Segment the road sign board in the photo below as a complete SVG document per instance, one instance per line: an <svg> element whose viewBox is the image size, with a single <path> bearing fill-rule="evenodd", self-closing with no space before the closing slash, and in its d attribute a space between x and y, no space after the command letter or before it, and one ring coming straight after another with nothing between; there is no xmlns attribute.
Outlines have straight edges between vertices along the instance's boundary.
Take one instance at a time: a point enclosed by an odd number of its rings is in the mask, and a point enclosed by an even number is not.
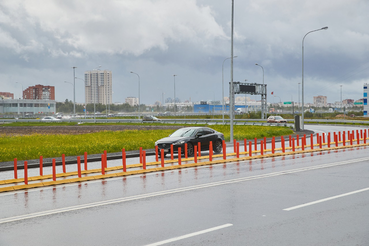
<svg viewBox="0 0 369 246"><path fill-rule="evenodd" d="M284 104L292 104L291 100L290 102L284 102Z"/></svg>

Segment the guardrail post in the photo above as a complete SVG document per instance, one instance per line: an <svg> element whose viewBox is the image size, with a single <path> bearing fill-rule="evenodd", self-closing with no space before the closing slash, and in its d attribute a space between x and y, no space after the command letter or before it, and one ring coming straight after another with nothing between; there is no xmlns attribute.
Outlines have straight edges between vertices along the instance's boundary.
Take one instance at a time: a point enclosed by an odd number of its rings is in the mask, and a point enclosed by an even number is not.
<svg viewBox="0 0 369 246"><path fill-rule="evenodd" d="M78 156L77 159L77 166L78 164L77 168L78 172L78 177L81 178L81 167L80 156Z"/></svg>
<svg viewBox="0 0 369 246"><path fill-rule="evenodd" d="M84 152L84 170L87 170L88 169L87 164L88 157L87 152Z"/></svg>
<svg viewBox="0 0 369 246"><path fill-rule="evenodd" d="M123 172L126 172L126 153L124 147L122 150L122 158Z"/></svg>
<svg viewBox="0 0 369 246"><path fill-rule="evenodd" d="M39 169L40 167L39 173L40 171L40 176L43 176L43 156L40 156L39 161L40 159L39 163L40 161Z"/></svg>
<svg viewBox="0 0 369 246"><path fill-rule="evenodd" d="M223 159L226 160L226 145L225 140L222 141L223 145L222 143L223 151Z"/></svg>
<svg viewBox="0 0 369 246"><path fill-rule="evenodd" d="M178 147L178 164L181 165L181 147Z"/></svg>
<svg viewBox="0 0 369 246"><path fill-rule="evenodd" d="M55 159L52 159L52 171L53 181L56 181L56 166Z"/></svg>
<svg viewBox="0 0 369 246"><path fill-rule="evenodd" d="M161 149L161 167L164 167L164 149Z"/></svg>
<svg viewBox="0 0 369 246"><path fill-rule="evenodd" d="M27 161L24 161L24 182L27 186L28 184L28 165Z"/></svg>
<svg viewBox="0 0 369 246"><path fill-rule="evenodd" d="M65 159L65 154L62 154L62 163L63 173L66 173Z"/></svg>
<svg viewBox="0 0 369 246"><path fill-rule="evenodd" d="M14 158L14 179L18 179L17 170L17 158Z"/></svg>

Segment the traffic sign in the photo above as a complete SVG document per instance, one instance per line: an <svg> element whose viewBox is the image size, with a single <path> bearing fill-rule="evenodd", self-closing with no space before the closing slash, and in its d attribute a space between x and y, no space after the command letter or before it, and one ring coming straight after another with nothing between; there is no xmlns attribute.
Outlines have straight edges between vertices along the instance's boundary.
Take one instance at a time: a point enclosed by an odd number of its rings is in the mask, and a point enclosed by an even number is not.
<svg viewBox="0 0 369 246"><path fill-rule="evenodd" d="M284 104L292 104L291 100L290 102L284 102Z"/></svg>

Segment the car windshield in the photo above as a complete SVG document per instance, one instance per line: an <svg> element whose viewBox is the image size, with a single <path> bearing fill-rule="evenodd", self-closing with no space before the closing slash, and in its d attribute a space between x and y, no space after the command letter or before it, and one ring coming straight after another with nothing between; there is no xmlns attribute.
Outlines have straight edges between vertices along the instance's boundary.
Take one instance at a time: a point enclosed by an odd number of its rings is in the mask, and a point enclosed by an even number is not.
<svg viewBox="0 0 369 246"><path fill-rule="evenodd" d="M281 120L284 119L280 116L276 116L275 119L277 120Z"/></svg>
<svg viewBox="0 0 369 246"><path fill-rule="evenodd" d="M184 129L180 129L176 131L172 134L169 136L174 137L189 137L194 133L195 129L193 128L182 128Z"/></svg>

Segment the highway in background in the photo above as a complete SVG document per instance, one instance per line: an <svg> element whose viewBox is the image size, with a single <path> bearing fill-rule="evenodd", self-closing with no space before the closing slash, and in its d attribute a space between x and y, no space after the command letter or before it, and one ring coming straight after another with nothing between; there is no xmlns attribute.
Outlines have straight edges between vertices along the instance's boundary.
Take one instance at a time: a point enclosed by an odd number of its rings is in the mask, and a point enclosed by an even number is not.
<svg viewBox="0 0 369 246"><path fill-rule="evenodd" d="M202 245L369 245L369 160L368 147L361 147L270 158L169 171L71 184L25 191L0 193L0 245ZM310 126L305 127L319 133L358 129L354 127L330 126Z"/></svg>

